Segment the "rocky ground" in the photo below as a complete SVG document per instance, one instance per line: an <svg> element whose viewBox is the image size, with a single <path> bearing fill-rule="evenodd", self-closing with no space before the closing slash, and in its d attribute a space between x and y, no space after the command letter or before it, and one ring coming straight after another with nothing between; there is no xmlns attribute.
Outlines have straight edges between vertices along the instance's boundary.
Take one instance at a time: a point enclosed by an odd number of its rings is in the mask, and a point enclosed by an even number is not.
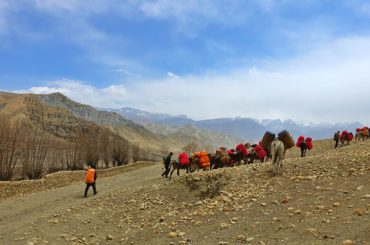
<svg viewBox="0 0 370 245"><path fill-rule="evenodd" d="M160 177L161 165L154 166L107 178L98 180L98 195L83 199L83 183L76 183L69 186L25 196L2 200L0 204L0 244L370 244L370 140L363 142L356 142L343 148L333 149L333 141L316 142L315 147L304 160L300 158L298 149L290 150L284 163L283 175L272 178L271 163L250 165L180 176L168 181Z"/></svg>

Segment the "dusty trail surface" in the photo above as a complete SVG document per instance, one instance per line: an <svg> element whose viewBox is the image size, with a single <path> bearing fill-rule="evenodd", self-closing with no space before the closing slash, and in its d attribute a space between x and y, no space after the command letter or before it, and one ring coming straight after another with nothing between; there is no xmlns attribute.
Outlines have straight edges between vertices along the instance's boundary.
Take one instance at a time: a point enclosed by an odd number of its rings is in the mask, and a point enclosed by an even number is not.
<svg viewBox="0 0 370 245"><path fill-rule="evenodd" d="M158 177L161 167L157 165L136 170L115 176L104 178L98 178L97 183L98 194L93 196L91 187L88 194L88 198L83 198L85 185L81 182L77 182L65 187L54 189L20 197L9 198L0 202L0 244L10 244L15 243L24 244L27 236L30 231L38 229L36 224L41 220L53 217L59 213L69 211L69 208L78 207L97 198L113 193L118 190L123 190L142 183L151 183L154 179L158 179ZM45 233L48 233L46 229ZM52 236L54 234L48 234Z"/></svg>
<svg viewBox="0 0 370 245"><path fill-rule="evenodd" d="M7 244L221 244L370 244L370 140L363 142L355 142L349 146L333 149L333 141L315 142L313 150L303 159L299 158L299 149L290 149L284 162L283 175L273 178L271 171L271 163L257 164L183 175L171 181L160 178L161 169L160 165L145 168L99 180L98 185L98 195L86 199L82 198L84 186L81 182L69 186L22 197L12 198L0 202L0 244Z"/></svg>

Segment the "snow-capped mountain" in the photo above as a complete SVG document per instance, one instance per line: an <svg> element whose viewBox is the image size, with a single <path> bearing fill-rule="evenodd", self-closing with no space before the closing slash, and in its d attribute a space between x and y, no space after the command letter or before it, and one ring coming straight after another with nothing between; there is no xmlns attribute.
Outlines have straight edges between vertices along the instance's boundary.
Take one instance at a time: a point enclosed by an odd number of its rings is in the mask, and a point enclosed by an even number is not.
<svg viewBox="0 0 370 245"><path fill-rule="evenodd" d="M153 113L131 108L123 108L118 110L106 109L105 110L117 112L126 118L145 125L145 123L152 123L170 126L180 126L191 125L199 128L230 135L231 136L240 139L256 142L260 140L266 131L270 131L277 134L283 130L288 130L296 139L299 135L310 136L316 139L331 138L336 131L341 130L355 131L356 128L366 126L358 122L326 123L297 122L293 120L267 119L259 120L251 118L241 118L243 117L213 119L196 121L191 119L184 115L175 116L166 114Z"/></svg>

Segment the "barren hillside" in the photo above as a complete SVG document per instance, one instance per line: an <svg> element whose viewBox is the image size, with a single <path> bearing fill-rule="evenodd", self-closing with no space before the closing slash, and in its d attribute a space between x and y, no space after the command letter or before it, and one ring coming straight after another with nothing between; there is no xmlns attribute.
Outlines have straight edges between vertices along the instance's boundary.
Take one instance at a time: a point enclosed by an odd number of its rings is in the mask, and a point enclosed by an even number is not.
<svg viewBox="0 0 370 245"><path fill-rule="evenodd" d="M299 153L298 149L291 149L284 163L284 172L282 176L272 177L271 170L271 163L257 164L183 175L171 181L160 178L161 166L156 165L111 177L98 179L98 195L83 199L84 183L75 182L69 186L15 198L2 200L0 204L0 243L5 244L175 244L347 244L370 244L370 184L370 140L363 142L354 142L349 146L333 150L333 141L320 141L314 143L314 148L304 160L298 157Z"/></svg>
<svg viewBox="0 0 370 245"><path fill-rule="evenodd" d="M149 156L159 159L165 153L169 151L180 151L187 144L195 142L200 146L210 146L214 148L223 142L228 143L232 146L238 142L227 136L203 130L196 129L192 127L183 127L172 131L168 130L164 133L156 129L149 130L143 126L126 119L120 115L114 112L99 111L92 107L75 102L60 93L42 95L28 94L17 94L0 92L0 117L12 120L21 119L25 120L59 138L70 138L82 132L95 132L99 130L109 130L125 139L133 145L139 146Z"/></svg>

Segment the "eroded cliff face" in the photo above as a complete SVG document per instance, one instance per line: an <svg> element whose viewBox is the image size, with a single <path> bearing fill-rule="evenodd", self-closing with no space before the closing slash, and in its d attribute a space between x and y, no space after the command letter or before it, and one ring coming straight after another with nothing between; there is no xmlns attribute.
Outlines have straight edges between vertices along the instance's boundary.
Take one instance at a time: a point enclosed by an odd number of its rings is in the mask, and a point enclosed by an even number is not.
<svg viewBox="0 0 370 245"><path fill-rule="evenodd" d="M67 110L60 107L52 107L42 103L39 99L39 97L34 95L27 95L24 99L25 111L25 115L30 120L32 124L36 125L49 133L55 135L56 137L69 138L77 137L76 136L81 133L91 133L95 131L100 130L99 126L93 123L77 118L74 114Z"/></svg>
<svg viewBox="0 0 370 245"><path fill-rule="evenodd" d="M93 122L99 125L109 125L114 126L125 125L131 127L137 128L141 128L143 127L129 120L128 120L116 113L101 111L99 111L94 108L90 106L81 104L73 101L63 95L59 93L53 93L55 94L41 95L37 95L41 103L54 107L62 108L72 113L77 117L88 121Z"/></svg>

